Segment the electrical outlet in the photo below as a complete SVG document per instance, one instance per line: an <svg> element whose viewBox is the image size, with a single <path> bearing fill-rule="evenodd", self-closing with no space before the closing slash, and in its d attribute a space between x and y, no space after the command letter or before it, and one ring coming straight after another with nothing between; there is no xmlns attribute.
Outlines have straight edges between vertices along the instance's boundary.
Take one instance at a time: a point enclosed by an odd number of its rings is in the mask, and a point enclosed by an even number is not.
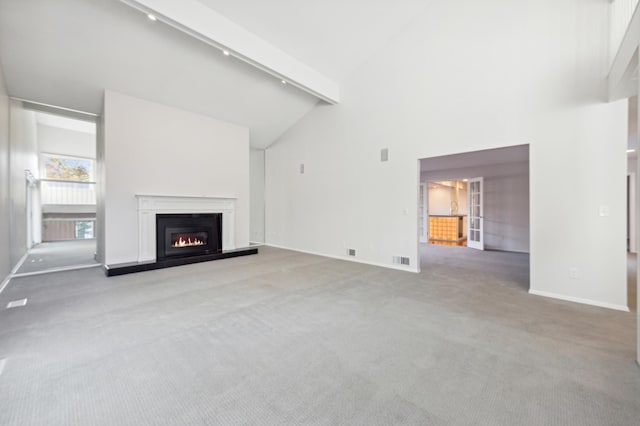
<svg viewBox="0 0 640 426"><path fill-rule="evenodd" d="M579 275L578 268L576 267L570 267L569 270L569 277L572 279L578 279Z"/></svg>

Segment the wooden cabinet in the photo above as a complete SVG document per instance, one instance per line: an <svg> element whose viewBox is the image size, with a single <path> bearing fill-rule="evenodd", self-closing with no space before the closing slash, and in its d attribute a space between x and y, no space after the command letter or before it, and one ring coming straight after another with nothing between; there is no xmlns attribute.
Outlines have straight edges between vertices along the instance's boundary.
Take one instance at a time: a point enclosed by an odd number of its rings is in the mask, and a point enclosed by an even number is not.
<svg viewBox="0 0 640 426"><path fill-rule="evenodd" d="M437 215L429 216L429 243L435 244L452 245L463 245L466 238L464 235L464 215L441 216Z"/></svg>

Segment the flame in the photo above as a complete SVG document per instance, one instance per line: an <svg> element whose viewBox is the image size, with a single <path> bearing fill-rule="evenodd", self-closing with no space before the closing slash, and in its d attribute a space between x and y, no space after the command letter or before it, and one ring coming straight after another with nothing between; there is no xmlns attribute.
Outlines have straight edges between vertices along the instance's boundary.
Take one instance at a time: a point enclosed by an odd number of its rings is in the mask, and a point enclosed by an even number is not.
<svg viewBox="0 0 640 426"><path fill-rule="evenodd" d="M195 237L192 241L190 237L185 240L181 235L179 239L172 244L172 247L181 247L196 246L205 245L205 243L201 240Z"/></svg>

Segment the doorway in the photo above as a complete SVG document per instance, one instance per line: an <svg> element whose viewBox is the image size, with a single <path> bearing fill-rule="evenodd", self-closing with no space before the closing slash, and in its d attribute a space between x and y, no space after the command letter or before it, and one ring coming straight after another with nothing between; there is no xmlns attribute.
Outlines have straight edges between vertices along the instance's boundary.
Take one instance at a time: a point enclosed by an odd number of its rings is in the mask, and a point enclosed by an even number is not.
<svg viewBox="0 0 640 426"><path fill-rule="evenodd" d="M529 283L529 145L520 145L508 147L420 159L420 174L419 231L421 269L427 270L446 261L458 265L456 269L465 268L464 273L473 273L473 267L480 273L487 273L487 267L495 261L500 269L505 260L496 261L504 256L514 265L519 265L516 272L504 265L504 272L490 268L497 276L502 272L507 275L498 279L514 279L514 285L528 291ZM447 228L452 234L446 239L455 241L433 241L441 238L434 234L438 220L448 220Z"/></svg>
<svg viewBox="0 0 640 426"><path fill-rule="evenodd" d="M28 254L17 270L15 276L28 275L61 270L98 266L95 256L96 250L96 192L95 188L96 128L95 116L24 102L24 109L31 111L35 118L33 125L36 142L37 170L28 171L27 180L27 218Z"/></svg>

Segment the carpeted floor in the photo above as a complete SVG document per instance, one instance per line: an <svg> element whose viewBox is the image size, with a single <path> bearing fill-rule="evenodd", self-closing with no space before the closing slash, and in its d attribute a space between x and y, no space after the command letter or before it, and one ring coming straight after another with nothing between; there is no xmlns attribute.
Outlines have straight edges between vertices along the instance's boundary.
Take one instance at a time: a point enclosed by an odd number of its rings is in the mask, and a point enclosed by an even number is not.
<svg viewBox="0 0 640 426"><path fill-rule="evenodd" d="M477 251L456 247L424 246L423 273L414 274L265 247L257 255L105 279L98 268L14 279L0 296L0 306L27 297L27 306L0 310L0 359L5 359L0 381L1 425L397 425L636 425L640 416L640 369L635 362L635 315L528 295L528 255Z"/></svg>
<svg viewBox="0 0 640 426"><path fill-rule="evenodd" d="M96 243L95 239L82 240L51 242L47 242L39 244L31 248L27 257L24 262L17 271L17 274L47 271L47 270L73 266L93 265L97 263L94 257L96 250Z"/></svg>

